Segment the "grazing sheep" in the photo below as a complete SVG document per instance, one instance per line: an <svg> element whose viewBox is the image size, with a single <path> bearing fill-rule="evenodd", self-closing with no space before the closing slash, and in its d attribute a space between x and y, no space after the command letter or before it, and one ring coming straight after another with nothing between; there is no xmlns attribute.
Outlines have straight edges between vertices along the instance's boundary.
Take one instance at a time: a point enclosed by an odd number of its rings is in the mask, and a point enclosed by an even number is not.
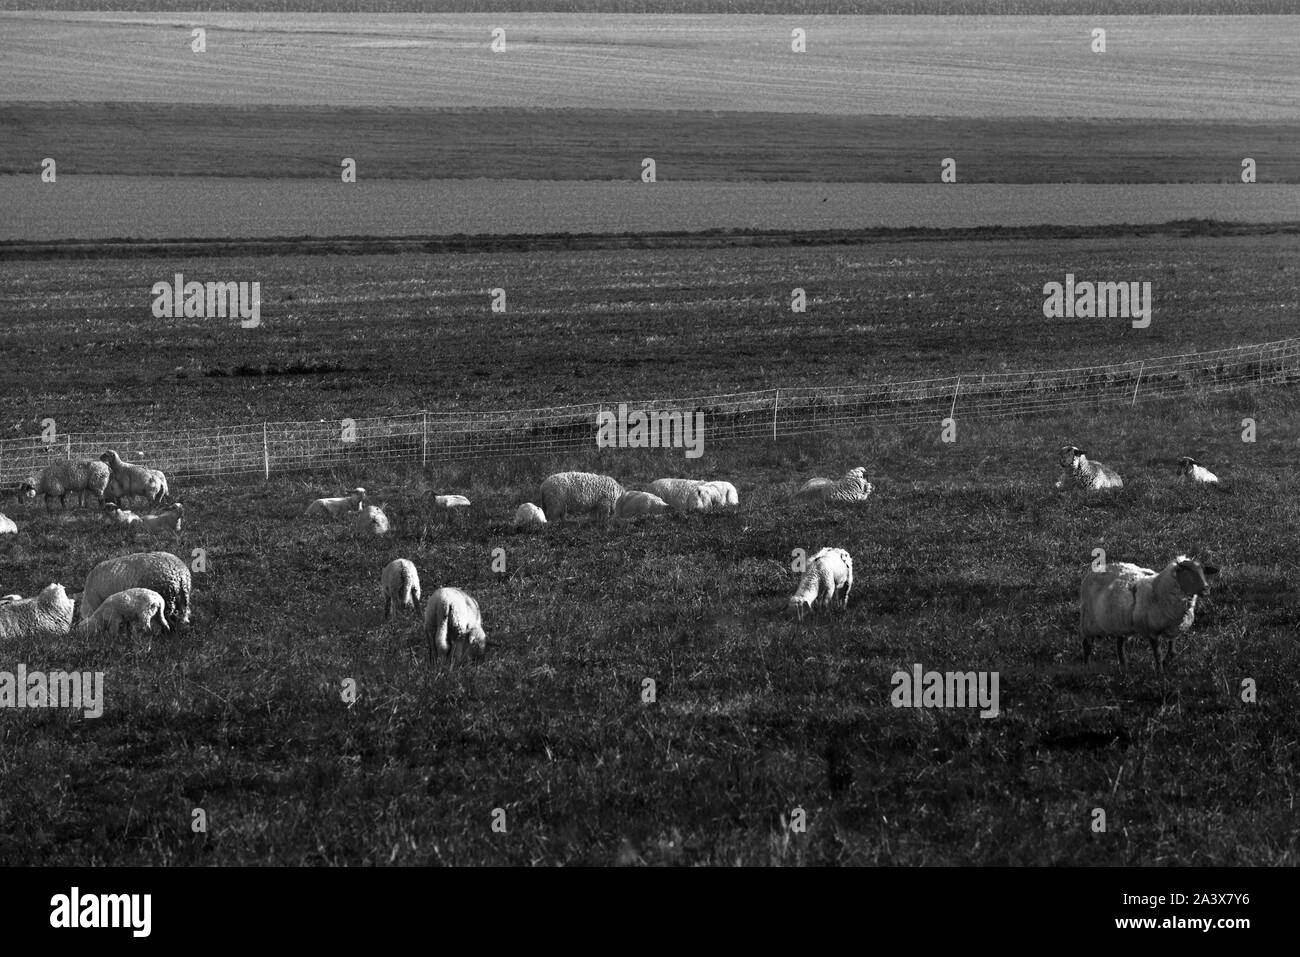
<svg viewBox="0 0 1300 957"><path fill-rule="evenodd" d="M74 610L74 603L61 584L49 584L38 595L30 599L20 599L0 604L0 644L10 641L23 639L30 640L54 639L66 636L71 632Z"/></svg>
<svg viewBox="0 0 1300 957"><path fill-rule="evenodd" d="M138 526L136 530L148 532L156 535L170 533L179 539L183 516L183 506L181 502L177 502L166 511L150 516L138 516Z"/></svg>
<svg viewBox="0 0 1300 957"><path fill-rule="evenodd" d="M380 507L366 504L355 516L353 521L354 529L358 534L380 536L388 534L390 530L389 519Z"/></svg>
<svg viewBox="0 0 1300 957"><path fill-rule="evenodd" d="M466 641L471 648L480 653L484 650L486 642L479 606L473 598L457 588L445 587L434 591L427 602L424 620L424 628L431 658L436 654L445 656L450 653L449 640Z"/></svg>
<svg viewBox="0 0 1300 957"><path fill-rule="evenodd" d="M155 634L155 620L164 632L170 632L171 628L165 616L165 601L160 593L148 588L134 587L109 595L89 617L84 617L79 627L83 635L91 637L106 633L117 637L125 626L129 634Z"/></svg>
<svg viewBox="0 0 1300 957"><path fill-rule="evenodd" d="M468 509L471 505L470 499L462 495L436 495L434 499L434 509L445 514L447 523L450 523L453 512L463 509Z"/></svg>
<svg viewBox="0 0 1300 957"><path fill-rule="evenodd" d="M16 523L2 513L0 513L0 535L12 534L16 534L18 530Z"/></svg>
<svg viewBox="0 0 1300 957"><path fill-rule="evenodd" d="M658 496L644 491L626 491L617 500L615 510L615 519L630 519L641 516L661 514L669 511L669 504Z"/></svg>
<svg viewBox="0 0 1300 957"><path fill-rule="evenodd" d="M100 461L106 463L111 473L112 497L115 502L122 503L130 496L141 497L154 504L160 504L167 495L169 491L165 476L161 471L137 464L124 462L116 451L110 449L100 456Z"/></svg>
<svg viewBox="0 0 1300 957"><path fill-rule="evenodd" d="M388 619L395 606L406 612L416 612L421 598L421 589L418 572L414 564L406 559L395 559L384 568L381 576L382 588L385 600L384 618Z"/></svg>
<svg viewBox="0 0 1300 957"><path fill-rule="evenodd" d="M838 481L819 477L808 480L795 494L794 499L799 502L822 502L840 504L860 504L866 502L873 491L873 485L865 480L866 470L862 467L857 467L847 471Z"/></svg>
<svg viewBox="0 0 1300 957"><path fill-rule="evenodd" d="M133 588L149 588L159 593L165 600L166 615L173 622L189 624L192 581L189 567L178 556L165 552L134 553L98 563L87 578L81 605L82 618L90 616L108 596Z"/></svg>
<svg viewBox="0 0 1300 957"><path fill-rule="evenodd" d="M542 525L547 523L546 514L536 505L532 503L524 503L517 508L514 518L514 527L517 529Z"/></svg>
<svg viewBox="0 0 1300 957"><path fill-rule="evenodd" d="M85 507L87 492L93 495L102 502L110 476L110 469L102 462L91 460L72 461L62 460L50 464L43 469L36 482L33 493L39 493L43 498L47 511L52 511L51 499L58 497L61 507L66 508L66 498L69 493L77 492L79 505Z"/></svg>
<svg viewBox="0 0 1300 957"><path fill-rule="evenodd" d="M1191 457L1183 456L1178 461L1178 469L1182 474L1185 480L1193 484L1214 485L1220 484L1217 476Z"/></svg>
<svg viewBox="0 0 1300 957"><path fill-rule="evenodd" d="M543 481L541 488L542 508L549 523L560 521L568 514L594 514L606 521L613 515L618 498L624 491L623 487L612 477L586 472L570 471L551 475Z"/></svg>
<svg viewBox="0 0 1300 957"><path fill-rule="evenodd" d="M323 498L315 500L306 508L305 516L320 516L330 518L339 518L351 513L361 511L366 497L366 489L358 487L351 490L347 496L330 498Z"/></svg>
<svg viewBox="0 0 1300 957"><path fill-rule="evenodd" d="M822 548L811 558L795 592L788 601L787 607L801 622L805 611L811 611L815 604L821 607L831 606L836 595L841 596L841 608L846 609L853 581L852 560L848 552L841 548Z"/></svg>
<svg viewBox="0 0 1300 957"><path fill-rule="evenodd" d="M1129 634L1147 638L1151 644L1155 671L1162 671L1158 637L1167 634L1166 661L1172 656L1173 632L1185 632L1192 626L1198 596L1210 593L1207 577L1218 574L1218 570L1180 554L1160 572L1128 563L1110 562L1104 571L1086 570L1081 580L1079 630L1082 640L1085 665L1090 661L1094 638L1110 636L1116 638L1117 656L1121 668L1125 666L1124 643Z"/></svg>
<svg viewBox="0 0 1300 957"><path fill-rule="evenodd" d="M716 507L721 508L734 507L738 506L738 493L734 485L728 482L715 480L703 483L702 487L715 490L719 493Z"/></svg>
<svg viewBox="0 0 1300 957"><path fill-rule="evenodd" d="M1062 465L1067 471L1055 482L1055 487L1060 489L1072 486L1086 490L1099 490L1123 487L1123 482L1118 473L1102 463L1088 460L1086 452L1076 447L1067 445L1061 447L1058 454Z"/></svg>

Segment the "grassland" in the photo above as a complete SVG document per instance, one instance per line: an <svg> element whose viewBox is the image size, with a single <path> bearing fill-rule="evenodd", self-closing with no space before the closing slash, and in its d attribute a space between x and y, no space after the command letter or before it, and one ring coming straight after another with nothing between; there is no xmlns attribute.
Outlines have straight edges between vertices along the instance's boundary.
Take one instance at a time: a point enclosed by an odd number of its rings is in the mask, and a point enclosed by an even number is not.
<svg viewBox="0 0 1300 957"><path fill-rule="evenodd" d="M1108 14L1211 15L1284 14L1294 12L1288 0L222 0L210 2L206 9L229 11L401 13L490 12L686 14L843 15L1076 15ZM187 13L195 8L194 0L0 0L0 10L170 11Z"/></svg>
<svg viewBox="0 0 1300 957"><path fill-rule="evenodd" d="M809 18L809 53L790 53L790 26L767 17L690 17L515 14L507 22L508 52L494 55L487 44L500 15L401 16L202 14L208 52L196 56L189 47L194 15L143 14L15 13L0 16L5 56L0 62L0 87L7 102L177 102L216 105L280 104L420 108L492 108L612 110L698 110L845 115L1144 118L1213 121L1297 121L1295 18L1124 17L1108 22L1108 53L1093 54L1089 46L1097 18Z"/></svg>

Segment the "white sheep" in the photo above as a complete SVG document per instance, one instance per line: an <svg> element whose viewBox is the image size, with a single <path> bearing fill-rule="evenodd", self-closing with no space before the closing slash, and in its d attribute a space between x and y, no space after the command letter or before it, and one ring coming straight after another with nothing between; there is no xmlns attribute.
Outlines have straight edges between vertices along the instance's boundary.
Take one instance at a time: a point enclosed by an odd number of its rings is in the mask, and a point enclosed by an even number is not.
<svg viewBox="0 0 1300 957"><path fill-rule="evenodd" d="M650 484L649 491L663 500L675 511L686 512L707 511L714 500L714 496L708 493L702 493L701 488L704 484L703 480L679 478L659 478Z"/></svg>
<svg viewBox="0 0 1300 957"><path fill-rule="evenodd" d="M560 521L568 514L594 514L606 521L613 515L618 498L624 491L623 487L612 477L587 472L569 471L551 475L543 481L541 488L542 508L549 523Z"/></svg>
<svg viewBox="0 0 1300 957"><path fill-rule="evenodd" d="M1191 457L1185 456L1178 459L1178 468L1186 481L1193 484L1212 485L1220 484L1217 476Z"/></svg>
<svg viewBox="0 0 1300 957"><path fill-rule="evenodd" d="M166 615L173 623L188 624L190 620L190 608L192 581L189 566L175 555L165 552L134 553L98 563L87 578L81 603L81 614L83 618L90 616L108 596L133 588L149 588L159 593L165 600Z"/></svg>
<svg viewBox="0 0 1300 957"><path fill-rule="evenodd" d="M547 524L546 514L538 506L532 503L523 503L517 509L514 516L514 528L519 529Z"/></svg>
<svg viewBox="0 0 1300 957"><path fill-rule="evenodd" d="M385 600L384 618L388 620L394 606L405 612L416 612L421 599L421 588L418 572L414 564L406 559L395 559L383 569L381 577L382 588Z"/></svg>
<svg viewBox="0 0 1300 957"><path fill-rule="evenodd" d="M351 513L358 512L362 509L366 496L366 490L360 486L351 490L346 496L329 498L320 498L310 503L305 512L306 517L317 516L329 518L339 518Z"/></svg>
<svg viewBox="0 0 1300 957"><path fill-rule="evenodd" d="M788 600L787 609L801 621L805 611L810 611L814 606L825 607L832 605L833 599L838 596L841 600L841 607L846 610L853 581L852 560L848 552L841 548L822 548L811 558L795 592Z"/></svg>
<svg viewBox="0 0 1300 957"><path fill-rule="evenodd" d="M123 461L116 451L110 449L100 456L100 461L107 464L111 474L106 494L119 504L123 504L128 496L140 497L154 504L160 504L169 492L166 477L161 471L144 466Z"/></svg>
<svg viewBox="0 0 1300 957"><path fill-rule="evenodd" d="M183 506L181 502L177 502L165 511L151 516L137 516L138 524L137 531L142 531L157 535L170 533L179 539L183 518Z"/></svg>
<svg viewBox="0 0 1300 957"><path fill-rule="evenodd" d="M641 516L661 514L668 512L670 507L663 499L653 493L642 491L626 491L617 500L615 510L615 519L630 519Z"/></svg>
<svg viewBox="0 0 1300 957"><path fill-rule="evenodd" d="M450 653L450 640L466 641L471 649L481 653L485 649L486 640L478 604L472 597L457 588L445 587L434 591L427 602L424 619L424 627L431 659L436 654L445 656Z"/></svg>
<svg viewBox="0 0 1300 957"><path fill-rule="evenodd" d="M61 507L66 508L66 498L69 493L77 493L79 506L85 507L88 492L102 502L110 477L110 468L102 462L91 460L61 460L52 463L44 468L37 479L32 494L39 493L43 498L47 511L52 511L51 500L58 497Z"/></svg>
<svg viewBox="0 0 1300 957"><path fill-rule="evenodd" d="M0 535L16 534L18 530L16 523L11 519L2 513L0 513Z"/></svg>
<svg viewBox="0 0 1300 957"><path fill-rule="evenodd" d="M0 596L0 605L9 604L22 600L22 595L14 593L14 594Z"/></svg>
<svg viewBox="0 0 1300 957"><path fill-rule="evenodd" d="M0 646L9 641L57 639L68 635L71 631L74 612L74 601L69 597L62 584L49 584L35 597L28 599L20 599L0 604Z"/></svg>
<svg viewBox="0 0 1300 957"><path fill-rule="evenodd" d="M718 492L717 507L721 508L734 507L738 506L738 492L734 485L730 482L714 480L703 483L702 487Z"/></svg>
<svg viewBox="0 0 1300 957"><path fill-rule="evenodd" d="M162 631L170 632L171 628L165 614L166 602L158 592L148 588L136 587L117 592L105 598L91 616L83 618L80 628L84 635L91 637L106 633L117 637L125 627L129 634L155 634L155 621Z"/></svg>
<svg viewBox="0 0 1300 957"><path fill-rule="evenodd" d="M1198 596L1210 593L1207 577L1218 574L1218 569L1179 555L1158 573L1154 570L1123 562L1109 562L1103 572L1088 568L1081 579L1079 631L1082 640L1084 663L1090 662L1094 638L1110 636L1115 638L1119 665L1125 667L1124 642L1129 634L1147 638L1151 644L1155 671L1162 671L1158 637L1167 634L1166 661L1172 656L1174 631L1185 632L1192 626Z"/></svg>
<svg viewBox="0 0 1300 957"><path fill-rule="evenodd" d="M380 506L364 505L360 511L356 513L353 521L354 529L357 534L366 535L382 536L388 534L390 530L389 519Z"/></svg>
<svg viewBox="0 0 1300 957"><path fill-rule="evenodd" d="M862 466L848 470L838 481L820 477L810 479L793 495L796 502L822 502L840 504L861 504L866 502L873 491L873 485L865 479L866 471Z"/></svg>
<svg viewBox="0 0 1300 957"><path fill-rule="evenodd" d="M1073 486L1086 490L1100 490L1123 487L1122 479L1117 472L1102 463L1089 460L1086 452L1076 447L1068 445L1061 447L1058 453L1059 459L1066 472L1055 482L1055 487L1059 489Z"/></svg>
<svg viewBox="0 0 1300 957"><path fill-rule="evenodd" d="M451 522L453 512L470 508L471 502L467 497L460 495L449 494L434 496L434 510L443 512L447 522Z"/></svg>

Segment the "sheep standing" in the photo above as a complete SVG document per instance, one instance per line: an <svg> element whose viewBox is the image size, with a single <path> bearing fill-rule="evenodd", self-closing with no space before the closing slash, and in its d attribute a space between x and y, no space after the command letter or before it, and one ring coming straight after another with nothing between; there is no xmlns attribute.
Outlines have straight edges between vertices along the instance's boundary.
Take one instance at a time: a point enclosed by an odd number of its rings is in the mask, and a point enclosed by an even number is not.
<svg viewBox="0 0 1300 957"><path fill-rule="evenodd" d="M1089 460L1086 452L1076 447L1067 445L1061 447L1058 454L1062 465L1067 471L1057 480L1055 487L1059 489L1073 486L1086 490L1118 489L1123 487L1122 479L1117 472L1102 463Z"/></svg>
<svg viewBox="0 0 1300 957"><path fill-rule="evenodd" d="M366 496L366 490L360 486L351 490L346 496L329 498L320 498L310 503L305 512L306 516L313 517L339 518L362 509Z"/></svg>
<svg viewBox="0 0 1300 957"><path fill-rule="evenodd" d="M445 656L450 653L450 640L466 641L471 648L480 653L484 650L486 642L479 606L473 598L458 588L444 587L437 590L429 597L423 622L431 659L436 654Z"/></svg>
<svg viewBox="0 0 1300 957"><path fill-rule="evenodd" d="M178 557L166 552L149 552L128 555L100 562L91 572L86 581L81 604L82 618L89 617L110 595L133 588L149 588L159 593L164 598L166 615L173 622L189 624L192 581L189 567Z"/></svg>
<svg viewBox="0 0 1300 957"><path fill-rule="evenodd" d="M52 463L44 468L37 479L33 493L39 493L43 498L47 511L52 511L51 500L58 497L61 507L66 508L66 498L69 493L77 493L79 506L85 507L87 493L94 495L101 502L110 479L110 468L102 462L91 460L72 461L66 460Z"/></svg>
<svg viewBox="0 0 1300 957"><path fill-rule="evenodd" d="M2 513L0 513L0 535L16 534L18 530L16 523Z"/></svg>
<svg viewBox="0 0 1300 957"><path fill-rule="evenodd" d="M548 522L557 522L569 514L594 514L606 521L613 515L618 498L624 491L623 487L612 477L586 472L570 471L551 475L543 481L541 488L542 508Z"/></svg>
<svg viewBox="0 0 1300 957"><path fill-rule="evenodd" d="M384 618L388 620L394 607L400 608L403 612L415 612L421 600L421 588L418 572L414 564L406 559L395 559L384 568L381 577L382 588L385 600Z"/></svg>
<svg viewBox="0 0 1300 957"><path fill-rule="evenodd" d="M1183 456L1178 461L1178 469L1186 481L1192 484L1209 485L1220 485L1219 480L1217 476L1191 457Z"/></svg>
<svg viewBox="0 0 1300 957"><path fill-rule="evenodd" d="M388 534L390 530L390 525L388 517L380 507L366 504L355 516L353 522L354 529L357 534L364 535L382 536Z"/></svg>
<svg viewBox="0 0 1300 957"><path fill-rule="evenodd" d="M873 490L872 484L865 480L866 472L865 467L856 467L848 471L839 479L834 481L819 477L808 480L795 494L795 500L801 502L822 502L840 504L861 504L867 501Z"/></svg>
<svg viewBox="0 0 1300 957"><path fill-rule="evenodd" d="M641 516L653 515L666 513L669 509L668 503L658 496L649 492L641 491L626 491L617 500L615 510L615 519L630 519Z"/></svg>
<svg viewBox="0 0 1300 957"><path fill-rule="evenodd" d="M130 496L141 497L154 504L160 504L169 492L165 476L161 471L137 464L124 462L116 451L110 449L100 456L100 461L107 464L110 472L111 497L121 505Z"/></svg>
<svg viewBox="0 0 1300 957"><path fill-rule="evenodd" d="M1198 596L1210 593L1208 578L1219 571L1180 554L1160 572L1132 564L1119 562L1108 563L1104 572L1088 568L1081 579L1079 632L1082 639L1084 662L1089 663L1095 638L1109 636L1116 638L1117 656L1121 668L1125 666L1124 643L1129 634L1147 638L1151 644L1155 671L1163 670L1159 650L1159 636L1167 634L1166 661L1172 656L1174 631L1185 632L1192 626Z"/></svg>
<svg viewBox="0 0 1300 957"><path fill-rule="evenodd" d="M162 595L152 589L136 587L117 592L107 597L89 617L84 617L80 626L82 633L90 638L107 632L117 637L125 627L131 635L137 633L152 635L155 631L154 624L159 625L162 631L170 632L170 625L165 616L166 603Z"/></svg>
<svg viewBox="0 0 1300 957"><path fill-rule="evenodd" d="M787 607L801 622L805 611L811 611L814 606L825 607L832 605L834 597L840 597L842 609L846 609L853 581L852 560L848 552L841 548L822 548L811 558L795 592L788 601Z"/></svg>
<svg viewBox="0 0 1300 957"><path fill-rule="evenodd" d="M538 506L532 503L523 503L517 509L514 516L514 528L519 529L547 524L546 514Z"/></svg>
<svg viewBox="0 0 1300 957"><path fill-rule="evenodd" d="M74 612L74 603L61 584L50 584L32 599L20 599L0 604L0 645L10 641L55 639L67 636L71 631Z"/></svg>

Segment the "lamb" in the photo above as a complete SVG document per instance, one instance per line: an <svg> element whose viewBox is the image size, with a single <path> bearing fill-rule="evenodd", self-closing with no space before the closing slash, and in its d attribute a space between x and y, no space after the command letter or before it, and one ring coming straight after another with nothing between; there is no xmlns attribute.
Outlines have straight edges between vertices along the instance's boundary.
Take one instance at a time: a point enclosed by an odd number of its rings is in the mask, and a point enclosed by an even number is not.
<svg viewBox="0 0 1300 957"><path fill-rule="evenodd" d="M392 561L383 569L381 580L385 601L384 619L388 619L395 606L406 612L415 612L421 600L421 588L417 569L411 561L399 558Z"/></svg>
<svg viewBox="0 0 1300 957"><path fill-rule="evenodd" d="M717 508L738 507L738 493L734 485L728 482L715 480L703 483L703 487L718 491Z"/></svg>
<svg viewBox="0 0 1300 957"><path fill-rule="evenodd" d="M136 464L124 462L116 451L110 449L100 456L100 461L106 463L111 473L112 497L115 502L123 503L128 496L142 497L146 500L155 504L160 504L169 492L165 476L161 471Z"/></svg>
<svg viewBox="0 0 1300 957"><path fill-rule="evenodd" d="M448 523L450 523L453 512L463 509L468 509L471 505L471 501L463 495L436 495L434 499L434 509L444 513Z"/></svg>
<svg viewBox="0 0 1300 957"><path fill-rule="evenodd" d="M544 511L533 503L523 503L517 508L514 518L514 527L518 529L546 524L547 520Z"/></svg>
<svg viewBox="0 0 1300 957"><path fill-rule="evenodd" d="M18 529L16 524L13 520L1 513L0 514L0 535L16 534Z"/></svg>
<svg viewBox="0 0 1300 957"><path fill-rule="evenodd" d="M61 584L49 584L34 598L16 600L0 604L0 646L9 641L56 639L70 635L74 612L74 603Z"/></svg>
<svg viewBox="0 0 1300 957"><path fill-rule="evenodd" d="M819 477L808 480L795 494L794 499L799 502L822 502L840 504L860 504L866 502L873 491L873 485L865 480L866 472L865 467L856 467L848 471L839 479L834 481Z"/></svg>
<svg viewBox="0 0 1300 957"><path fill-rule="evenodd" d="M811 611L814 605L822 607L831 606L835 597L840 596L842 609L846 609L853 581L851 556L843 548L822 548L809 561L805 572L795 592L788 601L787 607L801 622L805 611Z"/></svg>
<svg viewBox="0 0 1300 957"><path fill-rule="evenodd" d="M644 491L626 491L617 500L615 510L615 519L630 519L640 516L653 515L666 513L669 509L668 503L658 496Z"/></svg>
<svg viewBox="0 0 1300 957"><path fill-rule="evenodd" d="M104 504L104 511L118 526L125 528L130 528L141 524L141 518L135 512L121 508L113 502L109 501Z"/></svg>
<svg viewBox="0 0 1300 957"><path fill-rule="evenodd" d="M43 469L36 482L33 492L42 495L47 511L52 511L51 501L54 497L59 499L61 507L66 508L66 498L69 493L77 492L79 506L85 507L87 492L93 495L102 502L110 476L109 467L102 462L91 460L72 461L62 460L50 464Z"/></svg>
<svg viewBox="0 0 1300 957"><path fill-rule="evenodd" d="M474 599L459 589L445 586L436 590L430 597L426 606L424 621L424 627L431 659L436 654L447 656L450 652L449 640L466 641L469 647L480 654L484 650L486 643L479 606Z"/></svg>
<svg viewBox="0 0 1300 957"><path fill-rule="evenodd" d="M1219 485L1219 478L1191 457L1185 456L1179 459L1177 467L1186 481L1193 484L1212 485Z"/></svg>
<svg viewBox="0 0 1300 957"><path fill-rule="evenodd" d="M181 502L177 502L167 510L153 516L138 516L138 526L136 530L157 534L171 533L179 539L183 516L183 506Z"/></svg>
<svg viewBox="0 0 1300 957"><path fill-rule="evenodd" d="M560 521L568 514L594 514L607 521L613 514L618 499L625 489L612 477L587 472L569 471L553 474L544 480L541 487L542 508L549 523Z"/></svg>
<svg viewBox="0 0 1300 957"><path fill-rule="evenodd" d="M1088 460L1086 452L1076 447L1067 445L1061 447L1058 454L1061 462L1066 471L1055 483L1055 487L1059 489L1073 486L1086 490L1100 490L1123 487L1122 479L1117 472L1102 463Z"/></svg>
<svg viewBox="0 0 1300 957"><path fill-rule="evenodd" d="M353 521L354 529L357 534L380 536L388 534L390 530L389 519L380 507L366 504L355 516Z"/></svg>
<svg viewBox="0 0 1300 957"><path fill-rule="evenodd" d="M1081 580L1079 631L1082 640L1085 665L1090 661L1094 638L1110 636L1116 638L1117 656L1121 669L1125 666L1124 643L1129 634L1147 638L1151 645L1156 673L1162 670L1158 637L1167 635L1165 662L1172 656L1174 631L1185 632L1192 626L1198 596L1210 593L1207 577L1219 574L1215 566L1204 566L1184 555L1179 555L1160 572L1128 563L1110 562L1104 571L1086 570Z"/></svg>
<svg viewBox="0 0 1300 957"><path fill-rule="evenodd" d="M735 494L735 489L730 483L678 478L660 478L651 483L650 491L664 500L676 512L706 512L726 506Z"/></svg>
<svg viewBox="0 0 1300 957"><path fill-rule="evenodd" d="M84 636L93 637L107 632L115 636L120 635L124 626L130 634L141 633L151 635L155 633L154 622L161 626L161 631L170 632L171 628L165 616L165 599L157 592L149 588L133 587L107 596L91 616L83 618L79 628Z"/></svg>
<svg viewBox="0 0 1300 957"><path fill-rule="evenodd" d="M189 567L178 556L165 552L134 553L98 563L86 580L81 605L82 618L89 617L110 595L132 588L149 588L159 593L164 598L166 615L171 621L186 625L190 622L190 608L192 581Z"/></svg>
<svg viewBox="0 0 1300 957"><path fill-rule="evenodd" d="M346 496L340 497L318 499L311 502L305 512L306 516L320 516L330 518L339 518L352 512L358 512L362 509L366 496L366 490L360 486L351 490Z"/></svg>

